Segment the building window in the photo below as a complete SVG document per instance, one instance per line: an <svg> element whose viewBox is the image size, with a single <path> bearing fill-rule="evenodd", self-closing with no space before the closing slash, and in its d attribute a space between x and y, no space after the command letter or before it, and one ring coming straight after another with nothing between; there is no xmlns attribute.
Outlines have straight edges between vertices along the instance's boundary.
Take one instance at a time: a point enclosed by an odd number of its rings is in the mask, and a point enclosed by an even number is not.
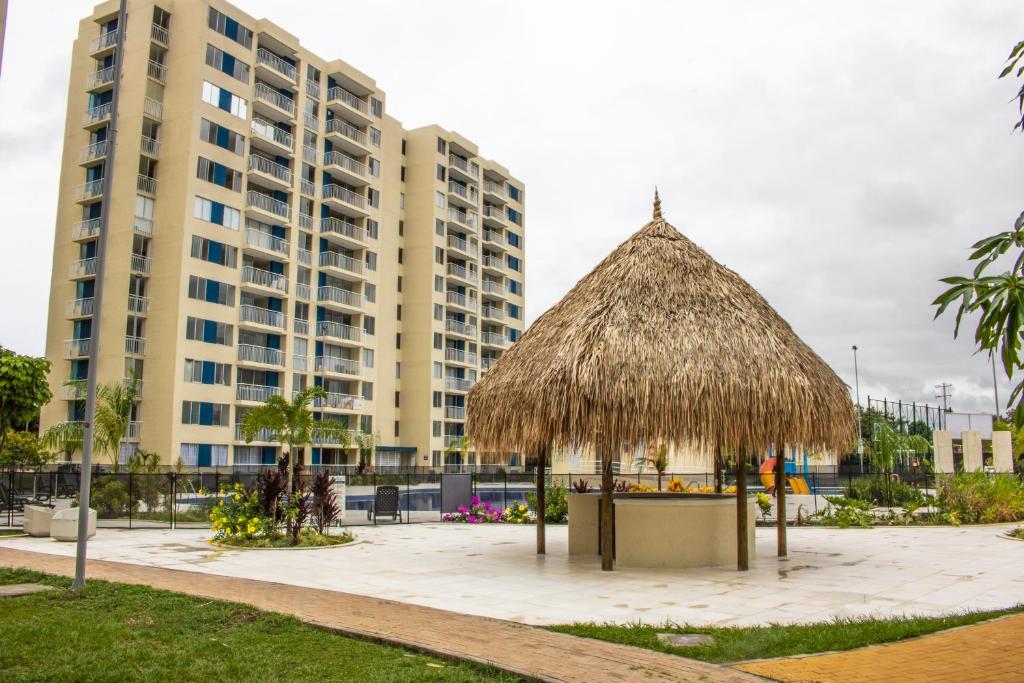
<svg viewBox="0 0 1024 683"><path fill-rule="evenodd" d="M200 138L207 142L228 150L238 155L244 155L244 147L245 137L236 133L233 131L203 118L201 121L201 127Z"/></svg>
<svg viewBox="0 0 1024 683"><path fill-rule="evenodd" d="M520 307L515 304L507 303L507 311L509 316L514 319L520 319Z"/></svg>
<svg viewBox="0 0 1024 683"><path fill-rule="evenodd" d="M401 141L401 153L403 156L406 155L406 150L407 142L404 138Z"/></svg>
<svg viewBox="0 0 1024 683"><path fill-rule="evenodd" d="M248 115L247 100L236 96L226 90L204 80L202 97L203 101L230 113L242 119L247 119Z"/></svg>
<svg viewBox="0 0 1024 683"><path fill-rule="evenodd" d="M518 225L521 225L522 219L522 214L518 211L509 207L507 210L507 215L509 220Z"/></svg>
<svg viewBox="0 0 1024 683"><path fill-rule="evenodd" d="M446 141L442 138L438 137L437 142L437 150L439 154L444 155L446 152Z"/></svg>
<svg viewBox="0 0 1024 683"><path fill-rule="evenodd" d="M382 116L383 112L383 105L382 101L374 97L370 97L370 109L372 114L378 118Z"/></svg>
<svg viewBox="0 0 1024 683"><path fill-rule="evenodd" d="M375 252L367 251L365 255L365 259L366 267L370 270L375 271L377 268L377 256Z"/></svg>
<svg viewBox="0 0 1024 683"><path fill-rule="evenodd" d="M362 351L362 363L364 367L372 369L374 367L375 357L375 353L373 349L363 348Z"/></svg>
<svg viewBox="0 0 1024 683"><path fill-rule="evenodd" d="M210 28L242 45L247 48L251 48L252 44L252 32L237 22L211 7L210 10L208 23Z"/></svg>
<svg viewBox="0 0 1024 683"><path fill-rule="evenodd" d="M368 401L372 401L373 399L374 386L372 382L367 382L362 382L361 395L363 399Z"/></svg>
<svg viewBox="0 0 1024 683"><path fill-rule="evenodd" d="M217 202L199 196L195 196L194 217L206 221L226 227L235 230L239 230L241 222L240 217L240 211Z"/></svg>
<svg viewBox="0 0 1024 683"><path fill-rule="evenodd" d="M439 421L432 421L432 436L436 438L442 436L442 423Z"/></svg>
<svg viewBox="0 0 1024 683"><path fill-rule="evenodd" d="M405 207L405 193L403 192L401 193L400 194L400 209L404 209Z"/></svg>
<svg viewBox="0 0 1024 683"><path fill-rule="evenodd" d="M396 307L396 319L401 322L402 316L402 308L401 304L397 304Z"/></svg>
<svg viewBox="0 0 1024 683"><path fill-rule="evenodd" d="M406 178L406 168L404 165L400 167L400 181L405 182Z"/></svg>
<svg viewBox="0 0 1024 683"><path fill-rule="evenodd" d="M434 319L440 322L443 318L443 308L441 304L434 304Z"/></svg>
<svg viewBox="0 0 1024 683"><path fill-rule="evenodd" d="M443 367L441 363L436 361L432 363L433 367L433 379L441 379L443 376Z"/></svg>
<svg viewBox="0 0 1024 683"><path fill-rule="evenodd" d="M439 391L432 391L432 402L433 408L442 408L442 393Z"/></svg>
<svg viewBox="0 0 1024 683"><path fill-rule="evenodd" d="M507 231L507 234L509 245L518 248L520 247L520 239L519 235L511 231Z"/></svg>
<svg viewBox="0 0 1024 683"><path fill-rule="evenodd" d="M235 286L198 276L193 275L189 276L188 298L229 306L235 306Z"/></svg>
<svg viewBox="0 0 1024 683"><path fill-rule="evenodd" d="M402 288L403 280L402 276L397 276L397 292L401 293L402 292Z"/></svg>
<svg viewBox="0 0 1024 683"><path fill-rule="evenodd" d="M367 193L367 201L370 206L375 208L379 207L380 196L380 192L373 188L368 188Z"/></svg>
<svg viewBox="0 0 1024 683"><path fill-rule="evenodd" d="M400 392L395 390L394 395L394 407L396 408L400 408Z"/></svg>
<svg viewBox="0 0 1024 683"><path fill-rule="evenodd" d="M364 332L368 335L375 335L375 316L370 316L364 315Z"/></svg>
<svg viewBox="0 0 1024 683"><path fill-rule="evenodd" d="M519 330L513 328L509 328L509 335L508 335L510 342L514 342L518 340L521 334Z"/></svg>
<svg viewBox="0 0 1024 683"><path fill-rule="evenodd" d="M208 426L228 426L230 409L230 404L225 404L194 401L182 401L182 424Z"/></svg>
<svg viewBox="0 0 1024 683"><path fill-rule="evenodd" d="M369 160L369 172L371 176L376 177L380 177L380 168L381 168L379 160L371 157Z"/></svg>
<svg viewBox="0 0 1024 683"><path fill-rule="evenodd" d="M371 144L376 147L381 147L381 131L373 127L369 127L369 139Z"/></svg>
<svg viewBox="0 0 1024 683"><path fill-rule="evenodd" d="M186 339L210 343L231 346L233 345L233 325L221 323L214 321L191 317L187 317L186 326Z"/></svg>
<svg viewBox="0 0 1024 683"><path fill-rule="evenodd" d="M400 425L399 421L396 420L394 423L394 436L399 438L400 434Z"/></svg>
<svg viewBox="0 0 1024 683"><path fill-rule="evenodd" d="M443 192L438 191L436 194L436 208L445 208L445 196Z"/></svg>
<svg viewBox="0 0 1024 683"><path fill-rule="evenodd" d="M192 242L191 256L195 258L219 265L235 268L237 261L237 248L226 244L193 235Z"/></svg>
<svg viewBox="0 0 1024 683"><path fill-rule="evenodd" d="M445 225L443 219L435 219L435 233L439 236L444 236L445 232Z"/></svg>
<svg viewBox="0 0 1024 683"><path fill-rule="evenodd" d="M379 229L379 225L377 221L373 219L366 219L366 231L368 236L372 239L378 239Z"/></svg>
<svg viewBox="0 0 1024 683"><path fill-rule="evenodd" d="M249 65L235 58L234 56L208 44L206 52L206 64L246 84L249 84L249 77L250 69Z"/></svg>
<svg viewBox="0 0 1024 683"><path fill-rule="evenodd" d="M437 164L436 169L436 176L438 181L444 182L445 180L446 170L444 164Z"/></svg>
<svg viewBox="0 0 1024 683"><path fill-rule="evenodd" d="M396 362L395 367L396 373L395 375L396 379L400 379L401 375L401 366L400 362Z"/></svg>
<svg viewBox="0 0 1024 683"><path fill-rule="evenodd" d="M397 253L397 260L399 264L403 264L403 248L399 247Z"/></svg>
<svg viewBox="0 0 1024 683"><path fill-rule="evenodd" d="M437 292L442 292L444 287L443 286L443 278L439 275L434 275L434 290Z"/></svg>
<svg viewBox="0 0 1024 683"><path fill-rule="evenodd" d="M507 264L510 269L518 272L520 269L520 259L517 257L511 255L507 255L506 260L507 260Z"/></svg>
<svg viewBox="0 0 1024 683"><path fill-rule="evenodd" d="M184 378L186 382L192 383L211 384L227 386L231 386L231 365L217 362L190 359L186 358L184 368Z"/></svg>
<svg viewBox="0 0 1024 683"><path fill-rule="evenodd" d="M216 162L211 161L199 156L197 166L197 177L206 181L234 191L240 191L242 178L241 173Z"/></svg>
<svg viewBox="0 0 1024 683"><path fill-rule="evenodd" d="M188 467L227 467L227 445L182 443L180 453L182 464Z"/></svg>
<svg viewBox="0 0 1024 683"><path fill-rule="evenodd" d="M434 349L441 349L443 346L443 339L441 333L433 333L433 345Z"/></svg>
<svg viewBox="0 0 1024 683"><path fill-rule="evenodd" d="M511 293L516 295L521 294L521 286L520 282L512 279L508 280L509 285L509 289Z"/></svg>
<svg viewBox="0 0 1024 683"><path fill-rule="evenodd" d="M521 200L521 190L513 185L509 184L507 185L508 193L509 197L517 202Z"/></svg>
<svg viewBox="0 0 1024 683"><path fill-rule="evenodd" d="M364 295L367 301L371 303L375 303L376 299L376 286L371 283L364 283Z"/></svg>

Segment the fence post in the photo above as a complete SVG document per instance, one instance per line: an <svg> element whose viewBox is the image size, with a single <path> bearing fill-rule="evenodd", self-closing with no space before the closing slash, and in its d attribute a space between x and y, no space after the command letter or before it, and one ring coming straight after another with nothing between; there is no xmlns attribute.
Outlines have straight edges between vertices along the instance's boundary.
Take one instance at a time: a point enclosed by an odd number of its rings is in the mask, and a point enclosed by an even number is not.
<svg viewBox="0 0 1024 683"><path fill-rule="evenodd" d="M177 479L177 473L171 471L170 476L170 529L176 529L176 507L177 499L176 495Z"/></svg>

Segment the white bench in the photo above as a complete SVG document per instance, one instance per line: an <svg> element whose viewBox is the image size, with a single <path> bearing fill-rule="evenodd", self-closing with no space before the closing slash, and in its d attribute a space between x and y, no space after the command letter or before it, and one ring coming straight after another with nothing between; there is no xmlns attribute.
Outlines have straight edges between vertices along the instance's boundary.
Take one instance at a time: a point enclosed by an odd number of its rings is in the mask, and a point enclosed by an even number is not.
<svg viewBox="0 0 1024 683"><path fill-rule="evenodd" d="M74 507L58 511L53 514L50 525L50 534L56 541L78 541L78 521L80 508ZM95 509L90 509L88 523L87 538L92 538L96 533L96 525L97 513Z"/></svg>

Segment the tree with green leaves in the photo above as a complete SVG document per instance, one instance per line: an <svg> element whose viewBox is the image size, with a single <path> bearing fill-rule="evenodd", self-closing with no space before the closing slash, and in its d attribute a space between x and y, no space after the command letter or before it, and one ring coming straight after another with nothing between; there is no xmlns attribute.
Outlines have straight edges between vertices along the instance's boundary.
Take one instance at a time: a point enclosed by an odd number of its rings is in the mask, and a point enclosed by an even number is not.
<svg viewBox="0 0 1024 683"><path fill-rule="evenodd" d="M46 359L17 354L7 349L0 349L0 452L3 452L6 441L10 432L22 428L36 417L40 408L51 400L52 396L47 380L50 364Z"/></svg>
<svg viewBox="0 0 1024 683"><path fill-rule="evenodd" d="M874 431L868 443L866 452L872 462L883 471L890 472L894 469L896 463L904 456L923 455L929 452L931 444L920 435L912 434L904 434L895 429L889 424L882 422L875 422Z"/></svg>
<svg viewBox="0 0 1024 683"><path fill-rule="evenodd" d="M279 443L288 462L287 491L293 491L295 459L293 455L297 450L316 443L329 442L341 448L348 448L352 436L345 423L333 418L316 420L309 406L314 399L327 399L327 394L321 386L311 386L295 393L291 403L279 395L270 396L262 405L253 408L244 414L240 423L241 432L247 443L251 443L261 431L266 430L270 441Z"/></svg>
<svg viewBox="0 0 1024 683"><path fill-rule="evenodd" d="M445 449L446 455L461 455L461 464L468 464L468 452L471 446L471 439L468 434L464 434L458 438L451 441Z"/></svg>
<svg viewBox="0 0 1024 683"><path fill-rule="evenodd" d="M138 376L132 371L125 382L112 382L97 386L95 412L93 426L93 450L106 456L110 459L113 470L118 471L121 447L127 437L130 424L132 411L138 396ZM84 441L84 424L79 422L64 422L53 425L43 434L42 441L45 446L67 452L73 452L82 448ZM80 379L73 382L80 383Z"/></svg>
<svg viewBox="0 0 1024 683"><path fill-rule="evenodd" d="M358 449L360 472L373 462L373 455L375 450L381 439L379 434L371 433L359 433L355 438L356 445Z"/></svg>
<svg viewBox="0 0 1024 683"><path fill-rule="evenodd" d="M971 275L946 277L940 280L949 287L932 302L937 307L936 318L943 314L951 305L957 304L954 332L954 338L958 336L965 315L977 317L974 339L977 349L991 356L997 356L1008 379L1012 379L1015 371L1024 369L1021 353L1021 348L1024 320L1024 211L1015 221L1011 229L987 237L974 244L968 260L976 265ZM999 77L1011 76L1018 78L1024 77L1024 40L1013 48ZM1013 409L1015 422L1019 426L1024 426L1024 404L1021 400L1024 385L1023 381L1014 386L1007 405ZM1024 131L1024 81L1017 95L1019 119L1015 122L1014 129ZM1010 264L1010 269L994 274L989 268L998 261Z"/></svg>
<svg viewBox="0 0 1024 683"><path fill-rule="evenodd" d="M35 468L44 465L53 459L52 455L43 447L35 433L10 430L4 443L3 449L0 453L0 466L16 465Z"/></svg>

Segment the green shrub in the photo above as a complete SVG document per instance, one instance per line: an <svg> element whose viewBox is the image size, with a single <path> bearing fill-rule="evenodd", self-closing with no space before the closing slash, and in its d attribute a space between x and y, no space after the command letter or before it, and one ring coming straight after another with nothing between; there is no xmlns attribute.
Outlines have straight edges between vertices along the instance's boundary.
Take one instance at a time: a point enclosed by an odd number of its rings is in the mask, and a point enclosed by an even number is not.
<svg viewBox="0 0 1024 683"><path fill-rule="evenodd" d="M566 488L556 484L546 488L545 501L545 522L552 523L567 523L568 517L568 505ZM536 495L533 491L526 494L529 505L533 510L537 511L537 504Z"/></svg>
<svg viewBox="0 0 1024 683"><path fill-rule="evenodd" d="M101 519L108 519L124 517L137 511L137 503L132 500L126 484L112 477L94 479L91 484L89 506L97 511L97 517ZM77 494L72 504L76 508L80 503Z"/></svg>
<svg viewBox="0 0 1024 683"><path fill-rule="evenodd" d="M826 500L832 505L827 508L811 515L818 518L822 524L841 528L858 527L872 527L875 519L870 512L872 504L866 501L838 496L826 496Z"/></svg>
<svg viewBox="0 0 1024 683"><path fill-rule="evenodd" d="M846 490L846 496L852 499L869 502L879 506L895 506L906 507L908 503L914 503L920 506L923 501L922 493L916 488L900 480L882 476L871 476L851 481Z"/></svg>
<svg viewBox="0 0 1024 683"><path fill-rule="evenodd" d="M992 475L981 472L958 473L939 483L937 502L941 514L960 523L993 523L1018 521L1024 519L1024 485L1017 477L1006 475Z"/></svg>

